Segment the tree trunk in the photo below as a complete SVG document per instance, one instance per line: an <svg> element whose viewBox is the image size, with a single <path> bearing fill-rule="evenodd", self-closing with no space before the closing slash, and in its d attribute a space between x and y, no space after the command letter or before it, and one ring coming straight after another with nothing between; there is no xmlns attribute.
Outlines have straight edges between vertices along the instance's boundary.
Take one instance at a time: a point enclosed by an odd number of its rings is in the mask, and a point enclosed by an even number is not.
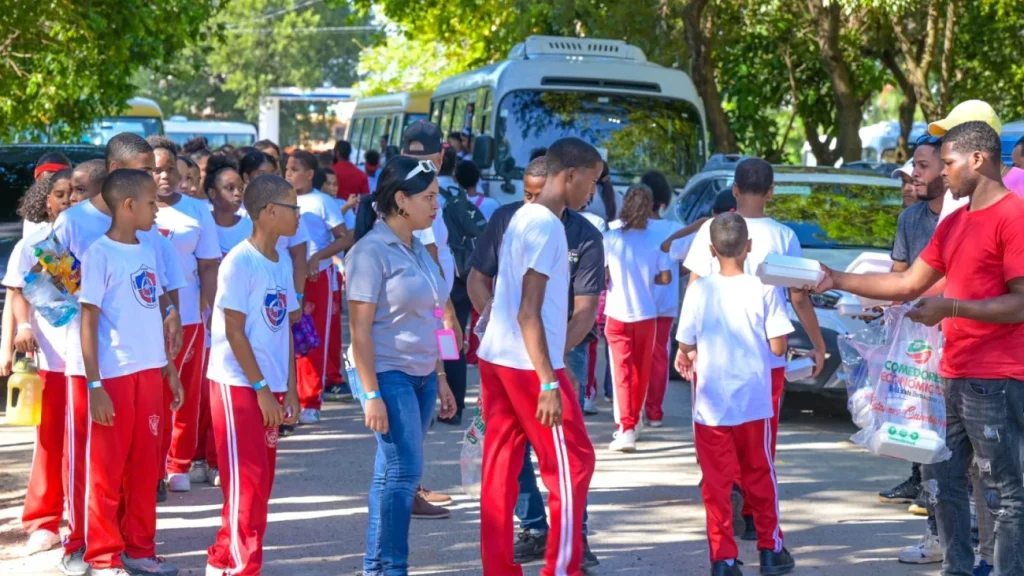
<svg viewBox="0 0 1024 576"><path fill-rule="evenodd" d="M939 114L944 115L948 108L950 100L949 90L950 76L952 73L956 18L956 0L948 0L943 45L943 51L941 63L941 68L939 102Z"/></svg>
<svg viewBox="0 0 1024 576"><path fill-rule="evenodd" d="M856 94L852 71L843 56L840 45L841 17L841 8L838 2L821 0L808 0L808 5L813 22L815 35L819 46L824 67L829 75L835 100L839 133L836 151L846 162L853 162L862 159L862 147L859 131L862 120L862 105Z"/></svg>
<svg viewBox="0 0 1024 576"><path fill-rule="evenodd" d="M923 44L915 47L915 42L908 36L903 24L904 15L894 13L891 17L891 23L907 69L907 78L913 87L914 92L926 120L930 122L937 120L941 117L941 111L932 94L929 82L929 74L936 51L938 35L938 27L940 12L940 0L929 0L925 34ZM915 57L919 49L920 55L919 59Z"/></svg>
<svg viewBox="0 0 1024 576"><path fill-rule="evenodd" d="M912 130L914 117L917 106L917 99L912 86L903 71L899 66L893 53L889 50L885 50L881 55L881 61L890 71L904 95L904 99L899 106L899 115L900 135L898 139L896 153L898 162L904 162L910 157L909 148L909 135Z"/></svg>
<svg viewBox="0 0 1024 576"><path fill-rule="evenodd" d="M734 153L739 152L736 136L730 126L722 104L722 98L714 77L714 67L711 57L712 39L710 23L703 18L709 0L690 0L684 11L685 34L691 58L691 77L704 105L708 128L711 134L715 152Z"/></svg>

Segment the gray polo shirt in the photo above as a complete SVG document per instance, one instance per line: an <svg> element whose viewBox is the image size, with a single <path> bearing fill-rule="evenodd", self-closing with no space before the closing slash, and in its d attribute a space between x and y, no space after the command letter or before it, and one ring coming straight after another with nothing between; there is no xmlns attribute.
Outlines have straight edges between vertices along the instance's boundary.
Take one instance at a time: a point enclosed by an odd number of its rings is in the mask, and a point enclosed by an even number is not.
<svg viewBox="0 0 1024 576"><path fill-rule="evenodd" d="M898 225L891 256L894 261L903 262L909 265L913 263L929 244L938 224L939 215L932 212L927 201L920 201L900 212L898 219Z"/></svg>
<svg viewBox="0 0 1024 576"><path fill-rule="evenodd" d="M376 309L371 331L374 345L375 369L376 373L397 370L413 376L426 376L435 370L439 354L435 331L442 327L435 315L435 290L442 310L449 297L449 290L438 267L424 247L417 239L413 238L411 248L403 243L391 230L384 221L378 220L372 229L351 248L345 258L347 300L376 304Z"/></svg>

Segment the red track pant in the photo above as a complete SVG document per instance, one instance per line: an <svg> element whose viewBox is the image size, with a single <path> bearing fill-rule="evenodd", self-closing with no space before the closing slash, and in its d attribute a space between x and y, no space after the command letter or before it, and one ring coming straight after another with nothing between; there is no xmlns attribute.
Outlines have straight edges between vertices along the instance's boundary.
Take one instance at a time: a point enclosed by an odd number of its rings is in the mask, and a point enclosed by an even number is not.
<svg viewBox="0 0 1024 576"><path fill-rule="evenodd" d="M778 492L775 471L770 452L772 435L770 419L762 419L735 426L706 426L695 422L695 446L703 476L702 493L706 511L707 531L712 562L738 558L738 551L733 534L731 492L736 477L742 478L745 500L750 503L758 536L758 549L782 550L783 536L780 525Z"/></svg>
<svg viewBox="0 0 1024 576"><path fill-rule="evenodd" d="M577 394L563 370L556 371L560 386L563 415L563 425L550 428L543 427L536 419L540 382L535 372L502 367L480 360L481 385L487 434L484 450L481 490L481 551L484 573L488 576L522 576L522 567L513 561L513 513L518 493L517 484L527 441L532 445L540 463L540 475L549 492L548 500L550 521L543 576L581 575L582 553L582 521L587 494L595 465L595 454L584 424Z"/></svg>
<svg viewBox="0 0 1024 576"><path fill-rule="evenodd" d="M211 381L211 411L218 452L224 459L220 466L221 484L224 500L222 511L222 524L214 544L208 550L208 563L213 567L229 571L233 575L259 575L262 567L263 541L267 526L268 504L274 481L278 435L277 428L264 428L262 414L255 391L251 387L231 386ZM278 395L278 401L282 401L283 395Z"/></svg>
<svg viewBox="0 0 1024 576"><path fill-rule="evenodd" d="M86 475L89 459L87 449L87 442L91 420L87 382L84 376L70 376L66 378L67 384L67 413L62 472L69 531L64 540L64 552L69 554L85 547L85 513L87 493Z"/></svg>
<svg viewBox="0 0 1024 576"><path fill-rule="evenodd" d="M206 370L209 364L210 349L206 349L204 357L203 373L204 375L200 387L199 426L194 461L205 460L210 468L218 466L217 454L210 407L211 403L211 395L210 382L205 376Z"/></svg>
<svg viewBox="0 0 1024 576"><path fill-rule="evenodd" d="M609 347L609 363L614 384L614 405L616 421L622 431L634 430L640 418L640 411L644 404L650 381L657 322L653 319L629 323L624 323L609 317L606 324L606 337Z"/></svg>
<svg viewBox="0 0 1024 576"><path fill-rule="evenodd" d="M304 311L312 317L317 333L320 337L320 346L310 351L308 355L296 358L297 391L302 409L320 409L323 389L329 383L328 375L340 371L340 341L330 324L336 316L340 335L340 311L337 311L333 287L335 271L333 267L320 273L316 280L306 280L304 296Z"/></svg>
<svg viewBox="0 0 1024 576"><path fill-rule="evenodd" d="M36 428L36 439L29 482L22 515L22 525L28 534L44 529L58 534L64 510L64 492L62 476L62 464L66 422L67 392L66 378L63 373L39 370L43 385L41 421Z"/></svg>
<svg viewBox="0 0 1024 576"><path fill-rule="evenodd" d="M596 338L590 342L588 349L588 367L586 391L586 397L592 400L596 400L598 387L597 385L596 372L599 339Z"/></svg>
<svg viewBox="0 0 1024 576"><path fill-rule="evenodd" d="M202 323L183 326L183 346L174 360L184 392L184 402L180 409L172 414L170 406L174 399L169 386L164 385L163 417L161 418L162 428L161 458L159 462L160 478L172 473L188 473L196 451L199 429L201 398L205 352L205 327Z"/></svg>
<svg viewBox="0 0 1024 576"><path fill-rule="evenodd" d="M159 369L153 369L103 381L103 385L112 402L115 416L112 427L91 423L87 442L89 458L87 474L86 549L85 561L91 564L94 570L122 566L121 552L132 558L147 558L155 555L156 511L156 487L159 477L160 437L163 408L163 379ZM123 497L123 517L117 512Z"/></svg>
<svg viewBox="0 0 1024 576"><path fill-rule="evenodd" d="M667 388L670 373L669 369L672 325L675 319L671 317L657 317L656 322L656 330L650 375L650 382L645 403L645 411L649 421L660 421L664 419L663 403Z"/></svg>
<svg viewBox="0 0 1024 576"><path fill-rule="evenodd" d="M777 438L781 406L781 400L785 383L785 367L778 367L771 370L772 386L772 395L773 415L770 420L771 432L770 450L772 462L775 461ZM745 497L742 513L745 517L753 515L753 509ZM742 479L738 475L737 482L742 487Z"/></svg>

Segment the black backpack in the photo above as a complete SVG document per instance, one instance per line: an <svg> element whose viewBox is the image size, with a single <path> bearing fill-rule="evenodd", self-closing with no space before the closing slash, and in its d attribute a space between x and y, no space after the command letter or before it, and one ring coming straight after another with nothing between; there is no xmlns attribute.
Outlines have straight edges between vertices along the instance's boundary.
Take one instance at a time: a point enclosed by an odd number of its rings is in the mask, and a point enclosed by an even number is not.
<svg viewBox="0 0 1024 576"><path fill-rule="evenodd" d="M361 198L356 210L356 217L354 235L354 242L358 242L367 233L372 229L378 217L373 205L376 200L376 194L368 194Z"/></svg>
<svg viewBox="0 0 1024 576"><path fill-rule="evenodd" d="M448 241L449 248L453 255L456 268L456 275L464 280L468 278L470 270L469 263L470 258L475 248L477 240L484 232L487 222L481 211L469 199L465 192L458 188L441 188L440 193L445 199L445 204L442 215L449 234Z"/></svg>

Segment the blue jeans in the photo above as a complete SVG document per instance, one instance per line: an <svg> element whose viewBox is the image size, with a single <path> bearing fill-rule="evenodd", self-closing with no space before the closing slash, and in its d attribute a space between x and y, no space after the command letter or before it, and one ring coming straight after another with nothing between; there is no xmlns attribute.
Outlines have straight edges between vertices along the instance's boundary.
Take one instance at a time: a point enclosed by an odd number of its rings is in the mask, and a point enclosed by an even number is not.
<svg viewBox="0 0 1024 576"><path fill-rule="evenodd" d="M519 487L519 494L515 509L515 515L520 521L521 529L545 534L549 529L544 501L539 489L533 465L530 457L531 449L527 442L523 466L518 479ZM588 353L589 343L585 342L572 349L566 356L567 369L575 375L579 382L578 396L581 410L586 396L586 387L589 355ZM583 522L583 534L587 535L588 514L585 508Z"/></svg>
<svg viewBox="0 0 1024 576"><path fill-rule="evenodd" d="M366 535L366 547L363 568L365 576L406 576L408 572L408 536L414 496L423 471L423 442L429 428L437 398L437 379L435 373L421 378L398 371L389 371L377 374L379 390L388 414L389 428L387 434L376 434L378 446L376 455L375 468L368 495L369 518Z"/></svg>
<svg viewBox="0 0 1024 576"><path fill-rule="evenodd" d="M971 524L967 491L968 468L975 459L982 474L989 472L988 480L980 487L985 494L977 501L986 505L996 519L994 559L996 575L1024 574L1024 487L1020 454L1020 445L1024 431L1024 382L1015 380L949 379L946 386L946 445L953 454L949 460L923 467L925 485L933 480L936 521L945 556L943 567L943 576L972 576L974 556L971 540Z"/></svg>

